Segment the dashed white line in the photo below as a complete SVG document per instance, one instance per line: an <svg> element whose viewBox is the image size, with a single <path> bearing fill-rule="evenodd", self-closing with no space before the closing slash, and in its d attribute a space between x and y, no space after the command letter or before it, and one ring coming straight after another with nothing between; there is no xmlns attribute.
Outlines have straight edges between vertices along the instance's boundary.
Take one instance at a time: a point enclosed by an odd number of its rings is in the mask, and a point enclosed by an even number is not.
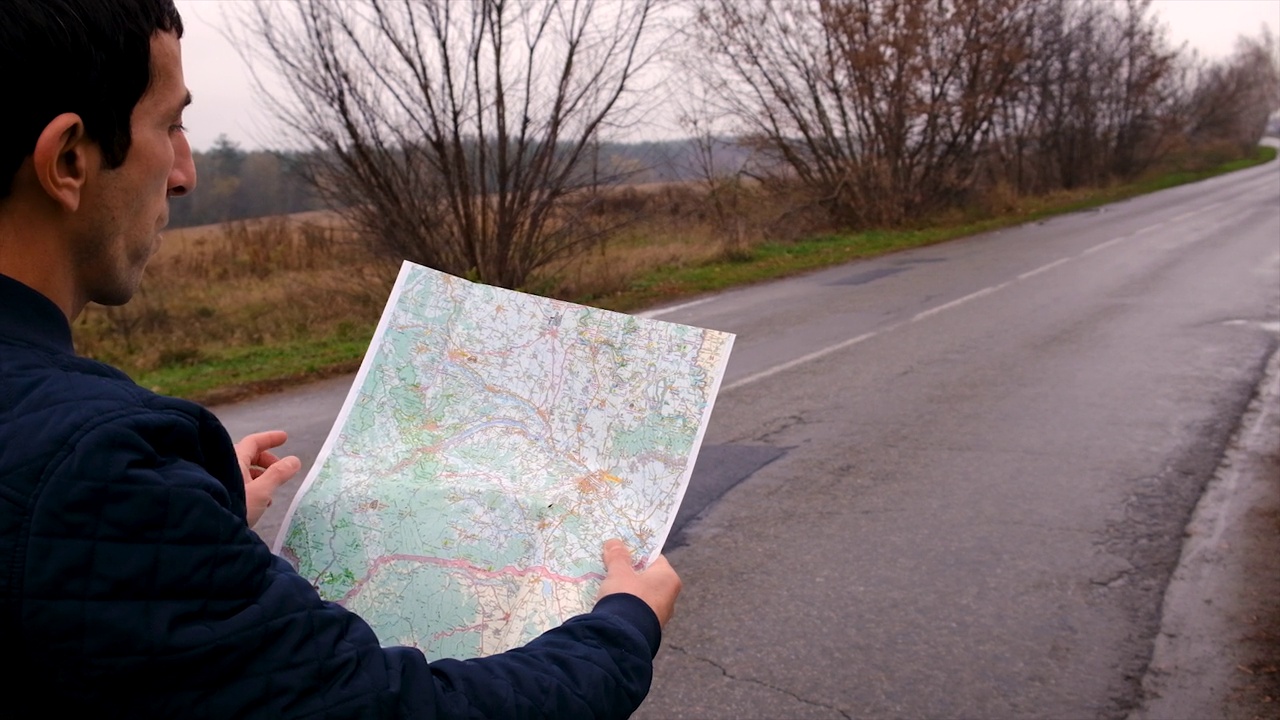
<svg viewBox="0 0 1280 720"><path fill-rule="evenodd" d="M1129 238L1131 236L1121 236L1088 248L1077 255L1077 257L1083 257L1105 249Z"/></svg>
<svg viewBox="0 0 1280 720"><path fill-rule="evenodd" d="M636 316L650 319L689 308L709 302L717 298L713 296L657 309L636 313Z"/></svg>
<svg viewBox="0 0 1280 720"><path fill-rule="evenodd" d="M918 313L907 321L898 322L880 329L863 334L747 376L721 387L722 392L737 389L826 356L901 327L955 308L981 297L994 293L1017 282L1033 277L1072 260L1084 257L1168 224L1208 211L1222 203L1218 202L1197 210L1182 214L1173 219L1142 228L1129 234L1106 241L1074 255L1058 259L1019 275L1015 279L984 288L957 299ZM664 313L706 302L713 298L708 298L681 305L674 306L655 312Z"/></svg>
<svg viewBox="0 0 1280 720"><path fill-rule="evenodd" d="M875 331L869 332L792 360L740 379L721 388L721 392L732 390L785 371L857 344L882 333L887 332L903 324L898 324Z"/></svg>
<svg viewBox="0 0 1280 720"><path fill-rule="evenodd" d="M1226 201L1218 201L1202 208L1184 213L1160 224L1171 224L1208 211L1224 203Z"/></svg>
<svg viewBox="0 0 1280 720"><path fill-rule="evenodd" d="M912 317L908 322L914 322L955 307L959 306L979 297L987 295L996 291L1011 283L1007 282L997 285L988 287L931 309L919 313Z"/></svg>
<svg viewBox="0 0 1280 720"><path fill-rule="evenodd" d="M1024 280L1047 271L1048 270L1070 261L1072 257L1064 257L1032 270L1023 273L1017 276L1017 280Z"/></svg>

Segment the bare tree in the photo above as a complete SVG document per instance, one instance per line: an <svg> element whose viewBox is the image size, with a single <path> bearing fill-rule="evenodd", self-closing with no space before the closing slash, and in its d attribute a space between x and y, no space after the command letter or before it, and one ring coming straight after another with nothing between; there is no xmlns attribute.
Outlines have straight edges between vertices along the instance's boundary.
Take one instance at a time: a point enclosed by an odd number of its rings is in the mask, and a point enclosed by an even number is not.
<svg viewBox="0 0 1280 720"><path fill-rule="evenodd" d="M1170 47L1145 0L691 0L697 8L697 47L703 50L702 81L756 145L770 150L784 171L774 178L804 184L845 225L893 224L942 208L967 204L989 187L1002 184L1020 194L1093 184L1138 174L1169 149L1181 129L1180 51Z"/></svg>
<svg viewBox="0 0 1280 720"><path fill-rule="evenodd" d="M626 114L629 91L651 55L656 0L601 2L594 0L258 0L250 21L257 53L286 81L288 92L277 100L277 115L292 132L297 146L309 152L308 175L329 203L389 252L449 272L508 287L521 286L536 269L586 248L597 237L585 224L574 222L594 201L601 180L590 166L598 138Z"/></svg>
<svg viewBox="0 0 1280 720"><path fill-rule="evenodd" d="M995 136L1000 157L1006 161L1013 185L1021 192L1037 192L1095 184L1140 173L1167 150L1180 132L1180 106L1183 101L1179 50L1170 47L1149 9L1149 0L1021 0L1030 13L1024 57L1014 91L1001 100Z"/></svg>
<svg viewBox="0 0 1280 720"><path fill-rule="evenodd" d="M733 141L722 137L715 129L716 113L702 97L694 107L681 108L680 125L688 136L687 171L706 196L715 233L718 237L725 257L742 259L749 255L745 224L744 162L726 163L722 157L723 151L733 145Z"/></svg>
<svg viewBox="0 0 1280 720"><path fill-rule="evenodd" d="M1026 3L1010 0L702 0L698 8L699 46L707 50L708 84L756 142L770 149L796 180L813 189L839 220L855 224L890 223L951 203L969 185L977 165L977 148L990 132L1000 102L1016 79L1027 29Z"/></svg>
<svg viewBox="0 0 1280 720"><path fill-rule="evenodd" d="M1189 133L1194 140L1200 142L1224 141L1234 144L1243 152L1250 152L1265 131L1268 117L1280 107L1280 64L1275 38L1265 28L1257 38L1240 37L1237 41L1235 52L1227 59L1199 68L1188 108Z"/></svg>

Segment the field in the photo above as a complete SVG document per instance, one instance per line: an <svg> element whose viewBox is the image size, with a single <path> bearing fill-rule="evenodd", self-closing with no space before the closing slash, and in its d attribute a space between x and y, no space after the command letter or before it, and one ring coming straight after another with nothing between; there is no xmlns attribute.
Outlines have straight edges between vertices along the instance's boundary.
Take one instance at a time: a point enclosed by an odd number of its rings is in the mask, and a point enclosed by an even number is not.
<svg viewBox="0 0 1280 720"><path fill-rule="evenodd" d="M251 392L316 373L337 372L356 364L396 273L396 264L375 256L334 218L320 212L164 232L160 250L147 268L140 291L129 304L119 307L89 306L77 321L74 334L79 352L119 366L143 384L162 392L213 400Z"/></svg>
<svg viewBox="0 0 1280 720"><path fill-rule="evenodd" d="M77 319L74 330L78 351L122 368L144 387L213 404L357 368L401 263L385 256L328 212L303 214L168 231L146 274L139 294L126 306L111 308L92 305ZM1194 171L1165 172L1136 183L1029 199L1013 199L938 218L922 219L916 227L848 233L830 232L816 215L748 187L734 187L713 197L694 184L620 189L605 211L614 230L600 247L531 279L527 291L613 309L627 310L944 240L1094 206L1271 160L1277 152L1268 146L1252 158Z"/></svg>

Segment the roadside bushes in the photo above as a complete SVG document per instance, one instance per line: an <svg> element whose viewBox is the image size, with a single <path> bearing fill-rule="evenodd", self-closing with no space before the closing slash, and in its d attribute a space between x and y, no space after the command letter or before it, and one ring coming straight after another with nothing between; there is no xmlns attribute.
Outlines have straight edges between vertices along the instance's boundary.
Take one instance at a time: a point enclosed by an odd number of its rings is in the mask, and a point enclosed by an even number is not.
<svg viewBox="0 0 1280 720"><path fill-rule="evenodd" d="M1016 203L1016 197L1126 182L1157 169L1175 152L1217 152L1224 142L1232 144L1237 158L1247 153L1262 135L1268 114L1280 104L1280 81L1273 38L1242 39L1233 57L1208 64L1173 46L1145 0L696 0L690 43L699 86L719 114L757 154L751 176L778 190L800 188L828 213L832 226L847 229L904 225L952 208L987 204L994 209Z"/></svg>

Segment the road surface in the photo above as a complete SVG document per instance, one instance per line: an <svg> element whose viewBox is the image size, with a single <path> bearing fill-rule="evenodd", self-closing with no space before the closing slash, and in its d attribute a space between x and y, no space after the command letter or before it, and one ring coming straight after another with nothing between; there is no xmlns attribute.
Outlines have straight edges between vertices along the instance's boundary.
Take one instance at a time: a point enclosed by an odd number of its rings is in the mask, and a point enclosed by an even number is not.
<svg viewBox="0 0 1280 720"><path fill-rule="evenodd" d="M651 313L659 317L738 333L737 342L669 557L685 580L685 592L664 640L653 691L637 718L1116 718L1138 707L1171 573L1178 561L1185 528L1276 348L1280 321L1280 165L1272 164L1089 211L727 293ZM343 377L304 391L215 409L234 435L275 426L293 433L289 450L313 459L351 380ZM259 532L270 541L286 503L281 500Z"/></svg>

